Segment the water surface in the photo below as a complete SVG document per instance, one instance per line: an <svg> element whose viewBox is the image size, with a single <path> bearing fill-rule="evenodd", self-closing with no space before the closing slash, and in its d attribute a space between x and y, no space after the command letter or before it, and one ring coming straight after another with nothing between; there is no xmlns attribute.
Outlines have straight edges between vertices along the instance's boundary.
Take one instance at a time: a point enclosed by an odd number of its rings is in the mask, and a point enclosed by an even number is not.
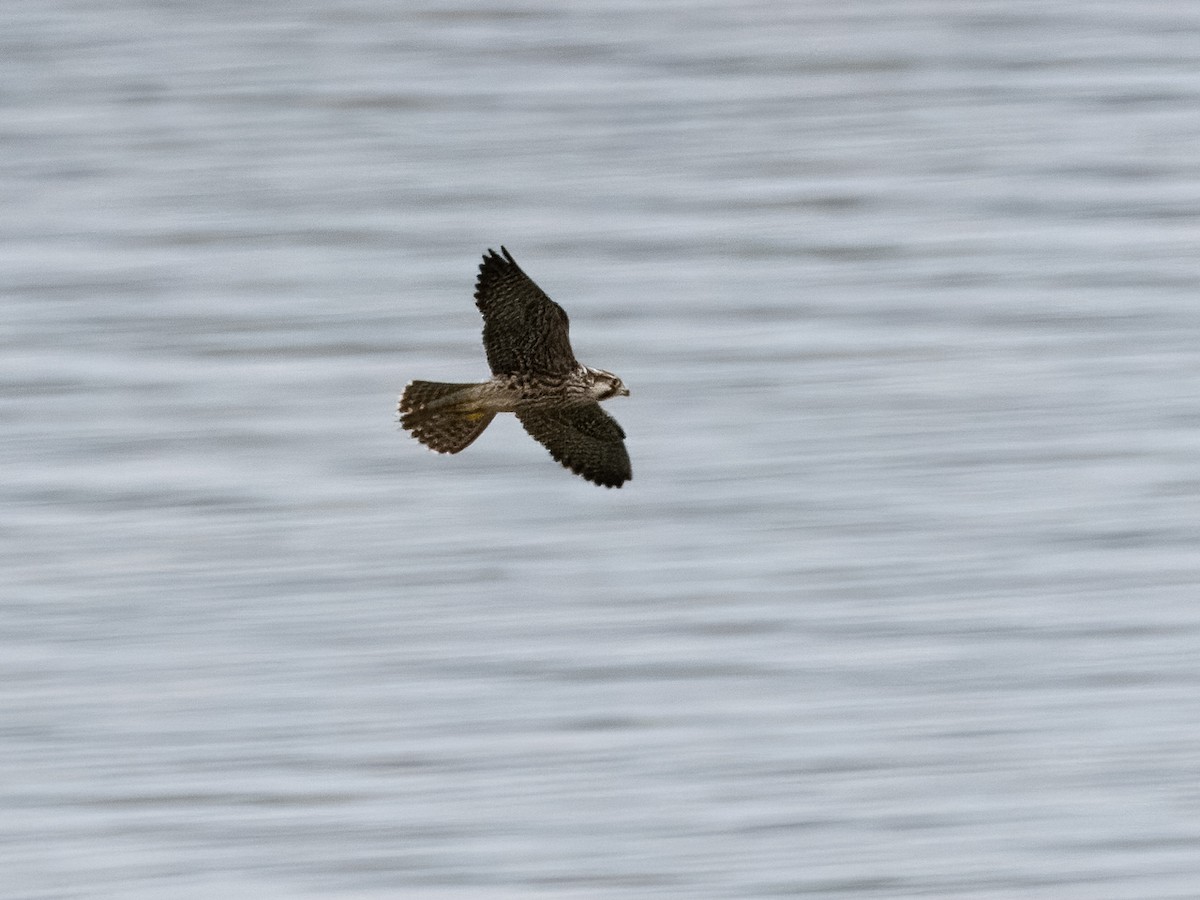
<svg viewBox="0 0 1200 900"><path fill-rule="evenodd" d="M1200 885L1200 597L1199 12L1185 4L878 3L298 4L8 3L0 17L0 459L0 567L0 896L16 898L712 897L1186 898ZM471 290L481 252L502 242L571 314L578 356L622 375L633 395L608 405L628 432L635 480L605 492L563 471L506 416L460 457L434 457L395 428L394 397L411 377L466 381L486 374Z"/></svg>

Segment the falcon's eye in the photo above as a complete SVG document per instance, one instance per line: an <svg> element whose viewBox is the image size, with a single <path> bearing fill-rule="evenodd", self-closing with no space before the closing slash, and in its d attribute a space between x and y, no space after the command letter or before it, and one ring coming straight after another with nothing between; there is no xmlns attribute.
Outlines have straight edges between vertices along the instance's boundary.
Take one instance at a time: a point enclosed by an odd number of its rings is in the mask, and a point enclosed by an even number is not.
<svg viewBox="0 0 1200 900"><path fill-rule="evenodd" d="M619 395L623 390L623 385L619 378L612 377L607 377L602 380L603 391L600 399L608 399Z"/></svg>

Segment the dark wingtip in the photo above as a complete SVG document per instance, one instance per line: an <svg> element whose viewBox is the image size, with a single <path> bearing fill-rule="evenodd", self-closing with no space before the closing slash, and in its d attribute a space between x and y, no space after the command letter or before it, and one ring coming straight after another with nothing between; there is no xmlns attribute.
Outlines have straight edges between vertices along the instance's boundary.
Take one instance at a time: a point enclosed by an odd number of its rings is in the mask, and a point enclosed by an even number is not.
<svg viewBox="0 0 1200 900"><path fill-rule="evenodd" d="M494 265L505 266L504 262L494 249L488 248L487 252L483 255L482 260L478 268L478 272L474 296L477 302L483 299L483 295L484 281L488 267Z"/></svg>
<svg viewBox="0 0 1200 900"><path fill-rule="evenodd" d="M480 266L481 269L489 263L494 261L503 264L505 261L513 266L517 266L516 261L508 250L506 246L501 245L499 254L493 249L489 247L483 257L483 261Z"/></svg>
<svg viewBox="0 0 1200 900"><path fill-rule="evenodd" d="M586 480L605 489L619 489L626 483L632 479L632 473L603 473L591 472L563 463L572 471Z"/></svg>
<svg viewBox="0 0 1200 900"><path fill-rule="evenodd" d="M524 275L523 271L505 245L500 246L501 253L497 254L494 249L488 248L479 267L480 278L477 282L477 289L481 287L481 282L489 266L498 266L500 271L510 270Z"/></svg>

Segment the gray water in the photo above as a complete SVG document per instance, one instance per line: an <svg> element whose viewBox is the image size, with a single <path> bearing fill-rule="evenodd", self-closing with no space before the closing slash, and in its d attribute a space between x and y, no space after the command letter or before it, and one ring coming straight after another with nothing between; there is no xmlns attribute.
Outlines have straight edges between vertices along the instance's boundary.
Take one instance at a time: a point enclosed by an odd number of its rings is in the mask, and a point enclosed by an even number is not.
<svg viewBox="0 0 1200 900"><path fill-rule="evenodd" d="M9 898L1192 898L1200 885L1200 6L1170 2L474 2L7 3L0 13L0 591L0 897ZM569 475L506 416L460 457L433 456L395 427L395 395L413 377L463 381L487 375L471 293L480 254L503 243L570 313L579 358L622 375L633 395L607 405L628 432L634 481L608 492Z"/></svg>

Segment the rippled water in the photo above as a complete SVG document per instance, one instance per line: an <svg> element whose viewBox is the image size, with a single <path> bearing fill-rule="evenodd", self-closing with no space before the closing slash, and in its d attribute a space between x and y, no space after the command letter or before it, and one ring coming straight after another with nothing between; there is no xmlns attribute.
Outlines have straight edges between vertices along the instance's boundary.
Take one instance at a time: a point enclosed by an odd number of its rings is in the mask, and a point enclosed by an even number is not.
<svg viewBox="0 0 1200 900"><path fill-rule="evenodd" d="M0 895L6 898L413 897L922 897L1185 898L1200 886L1200 261L1200 9L1181 3L447 3L52 4L15 0L0 11L0 500ZM486 374L471 290L480 253L503 242L570 314L579 357L622 375L633 395L608 405L628 432L635 480L604 492L563 471L506 416L460 457L434 457L395 429L394 396L411 377L466 381Z"/></svg>

